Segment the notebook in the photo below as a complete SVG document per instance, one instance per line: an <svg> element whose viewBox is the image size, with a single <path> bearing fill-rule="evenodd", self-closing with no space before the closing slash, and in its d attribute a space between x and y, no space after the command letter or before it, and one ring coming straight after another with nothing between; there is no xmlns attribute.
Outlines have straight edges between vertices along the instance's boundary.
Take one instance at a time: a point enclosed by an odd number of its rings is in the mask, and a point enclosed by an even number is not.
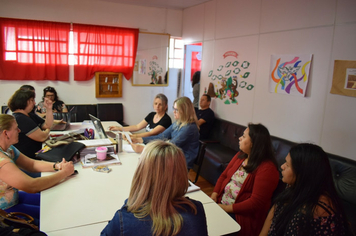
<svg viewBox="0 0 356 236"><path fill-rule="evenodd" d="M95 127L96 135L98 135L100 139L104 139L109 137L115 139L116 139L116 133L115 133L111 131L105 131L100 120L96 117L90 114L89 115L94 126ZM121 126L120 123L119 126Z"/></svg>

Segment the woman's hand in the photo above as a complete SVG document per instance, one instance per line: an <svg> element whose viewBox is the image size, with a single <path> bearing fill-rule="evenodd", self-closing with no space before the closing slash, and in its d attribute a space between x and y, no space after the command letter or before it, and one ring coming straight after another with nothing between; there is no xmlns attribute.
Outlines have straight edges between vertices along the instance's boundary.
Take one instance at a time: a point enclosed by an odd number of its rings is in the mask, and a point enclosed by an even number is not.
<svg viewBox="0 0 356 236"><path fill-rule="evenodd" d="M123 131L121 127L117 126L109 126L109 130L114 131Z"/></svg>
<svg viewBox="0 0 356 236"><path fill-rule="evenodd" d="M73 174L74 172L74 166L72 161L67 162L64 158L63 158L61 163L57 164L58 167L57 167L60 171L64 171L66 174L66 176L69 176Z"/></svg>
<svg viewBox="0 0 356 236"><path fill-rule="evenodd" d="M217 202L218 193L214 192L211 194L211 199L215 202Z"/></svg>
<svg viewBox="0 0 356 236"><path fill-rule="evenodd" d="M44 100L43 104L44 104L45 109L46 107L46 111L51 110L52 110L53 105L53 101L48 98L45 97Z"/></svg>
<svg viewBox="0 0 356 236"><path fill-rule="evenodd" d="M136 153L141 153L143 151L144 147L144 146L139 144L135 144L131 143L131 145L133 149Z"/></svg>
<svg viewBox="0 0 356 236"><path fill-rule="evenodd" d="M230 205L218 204L225 212L229 213L233 213L233 209L232 205Z"/></svg>
<svg viewBox="0 0 356 236"><path fill-rule="evenodd" d="M141 138L133 138L135 137L131 138L133 144L134 142L134 144L137 143L143 143L143 139Z"/></svg>

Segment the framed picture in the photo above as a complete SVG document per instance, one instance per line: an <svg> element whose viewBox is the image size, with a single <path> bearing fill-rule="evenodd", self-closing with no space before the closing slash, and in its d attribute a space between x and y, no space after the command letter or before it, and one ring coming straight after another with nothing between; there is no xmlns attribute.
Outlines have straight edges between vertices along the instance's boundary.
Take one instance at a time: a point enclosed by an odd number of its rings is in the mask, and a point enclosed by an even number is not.
<svg viewBox="0 0 356 236"><path fill-rule="evenodd" d="M122 73L106 72L96 72L95 75L96 98L121 97L122 97Z"/></svg>

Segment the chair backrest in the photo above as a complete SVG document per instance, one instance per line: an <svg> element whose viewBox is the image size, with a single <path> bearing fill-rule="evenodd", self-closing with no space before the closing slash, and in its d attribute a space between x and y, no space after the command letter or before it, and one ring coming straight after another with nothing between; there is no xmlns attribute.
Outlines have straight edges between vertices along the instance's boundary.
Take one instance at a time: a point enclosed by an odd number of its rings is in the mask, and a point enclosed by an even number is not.
<svg viewBox="0 0 356 236"><path fill-rule="evenodd" d="M123 124L123 105L120 103L108 103L106 104L97 104L97 117L102 121L116 121L121 124Z"/></svg>
<svg viewBox="0 0 356 236"><path fill-rule="evenodd" d="M206 143L203 141L199 140L199 149L198 154L195 160L194 164L199 165L197 166L201 166L202 162L204 158L206 146Z"/></svg>
<svg viewBox="0 0 356 236"><path fill-rule="evenodd" d="M198 154L194 162L194 164L198 166L198 168L196 172L196 176L194 181L192 182L195 183L196 183L198 179L203 162L205 154L206 144L204 141L199 140L199 149Z"/></svg>

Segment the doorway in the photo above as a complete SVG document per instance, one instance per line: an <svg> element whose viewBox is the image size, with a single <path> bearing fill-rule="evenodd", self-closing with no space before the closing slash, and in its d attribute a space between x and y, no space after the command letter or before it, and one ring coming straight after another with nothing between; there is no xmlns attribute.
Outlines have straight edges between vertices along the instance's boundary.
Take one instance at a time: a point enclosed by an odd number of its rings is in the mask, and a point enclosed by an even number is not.
<svg viewBox="0 0 356 236"><path fill-rule="evenodd" d="M202 43L197 43L195 44L185 45L184 56L184 75L183 80L184 78L183 89L183 93L182 95L187 97L191 99L192 102L194 100L193 93L192 82L192 78L195 72L197 71L201 71L202 48Z"/></svg>

